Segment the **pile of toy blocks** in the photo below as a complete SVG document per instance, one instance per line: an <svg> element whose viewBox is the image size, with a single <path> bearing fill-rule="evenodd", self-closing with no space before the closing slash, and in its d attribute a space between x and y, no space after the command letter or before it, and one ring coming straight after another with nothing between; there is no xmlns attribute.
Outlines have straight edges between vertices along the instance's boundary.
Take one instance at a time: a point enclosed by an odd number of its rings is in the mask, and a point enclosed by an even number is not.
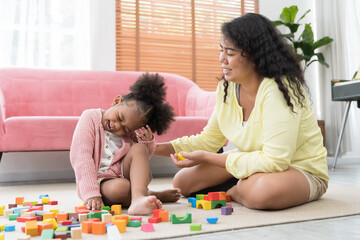
<svg viewBox="0 0 360 240"><path fill-rule="evenodd" d="M188 204L190 207L197 208L201 208L205 210L209 210L221 207L221 214L224 215L230 215L234 211L233 210L231 202L231 197L230 195L225 193L226 192L210 192L207 194L197 194L195 198L193 197L189 197L188 200Z"/></svg>

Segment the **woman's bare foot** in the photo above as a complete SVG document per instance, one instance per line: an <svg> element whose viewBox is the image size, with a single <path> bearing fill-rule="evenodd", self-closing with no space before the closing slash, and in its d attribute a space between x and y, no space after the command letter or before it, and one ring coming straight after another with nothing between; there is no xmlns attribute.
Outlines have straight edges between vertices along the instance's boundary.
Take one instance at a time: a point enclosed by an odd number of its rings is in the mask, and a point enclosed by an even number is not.
<svg viewBox="0 0 360 240"><path fill-rule="evenodd" d="M160 209L162 206L162 202L154 196L144 196L136 199L133 199L129 208L128 209L128 214L131 215L145 215L152 214L154 209Z"/></svg>
<svg viewBox="0 0 360 240"><path fill-rule="evenodd" d="M149 189L149 195L153 195L157 197L160 201L164 203L175 202L179 200L181 196L181 192L180 189L176 188L172 189L170 189L162 191L150 191Z"/></svg>

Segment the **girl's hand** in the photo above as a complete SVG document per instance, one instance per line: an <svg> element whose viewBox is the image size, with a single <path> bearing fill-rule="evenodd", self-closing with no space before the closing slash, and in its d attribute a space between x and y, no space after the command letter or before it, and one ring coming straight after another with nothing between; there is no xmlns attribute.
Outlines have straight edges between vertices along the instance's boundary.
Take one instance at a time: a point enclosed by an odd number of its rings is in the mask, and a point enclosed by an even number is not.
<svg viewBox="0 0 360 240"><path fill-rule="evenodd" d="M205 151L200 150L196 151L188 153L184 152L180 152L180 154L186 159L184 160L179 160L177 154L170 154L170 156L173 162L177 167L182 168L195 166L199 164L207 162L206 161L206 156L207 152Z"/></svg>
<svg viewBox="0 0 360 240"><path fill-rule="evenodd" d="M90 198L85 201L84 204L86 206L88 210L101 210L101 207L105 205L104 204L103 201L101 197L92 197L94 198Z"/></svg>
<svg viewBox="0 0 360 240"><path fill-rule="evenodd" d="M136 130L135 131L137 138L138 141L152 141L153 139L153 134L149 126L147 124L146 126Z"/></svg>

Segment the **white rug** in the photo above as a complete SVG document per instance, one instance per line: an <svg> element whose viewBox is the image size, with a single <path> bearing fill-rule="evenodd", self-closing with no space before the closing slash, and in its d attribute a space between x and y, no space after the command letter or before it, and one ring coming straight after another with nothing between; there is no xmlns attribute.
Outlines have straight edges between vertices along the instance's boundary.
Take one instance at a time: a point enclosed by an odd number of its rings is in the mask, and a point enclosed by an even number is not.
<svg viewBox="0 0 360 240"><path fill-rule="evenodd" d="M330 185L328 191L320 200L289 209L278 211L261 211L248 209L238 204L233 203L234 211L232 215L221 215L221 209L208 210L198 209L189 207L185 198L174 204L164 204L163 209L180 216L184 216L188 213L192 213L192 223L198 223L202 224L202 231L190 231L190 224L172 224L169 222L154 224L155 232L143 232L138 228L127 227L126 233L121 234L123 239L160 239L206 233L229 230L278 224L314 220L360 214L360 189L352 187ZM57 200L60 204L56 206L45 206L45 209L57 208L61 211L73 211L75 206L78 206L81 202L76 193L75 183L64 183L62 184L49 184L6 187L0 187L0 206L5 205L7 209L8 203L14 203L16 197L25 197L25 201L37 201L40 194L49 194L51 200ZM21 232L21 227L25 224L14 221L8 221L4 216L0 216L0 224L16 224L16 232L5 232L5 240L16 239L25 234ZM171 187L170 179L154 179L150 186L151 190L157 190ZM107 239L107 235L97 236L90 234L82 234L82 239ZM217 216L219 219L216 224L208 224L206 220L206 216ZM143 223L147 223L148 216L143 216ZM30 239L40 239L40 237L33 237ZM122 212L126 215L126 210Z"/></svg>

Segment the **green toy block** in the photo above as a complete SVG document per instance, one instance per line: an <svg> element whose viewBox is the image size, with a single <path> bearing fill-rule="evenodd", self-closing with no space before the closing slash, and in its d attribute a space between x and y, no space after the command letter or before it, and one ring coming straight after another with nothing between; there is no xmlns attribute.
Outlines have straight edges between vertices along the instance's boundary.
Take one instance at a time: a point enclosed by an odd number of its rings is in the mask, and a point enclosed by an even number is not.
<svg viewBox="0 0 360 240"><path fill-rule="evenodd" d="M59 227L54 231L57 232L65 232L69 230L70 229L66 226L62 226L64 227Z"/></svg>
<svg viewBox="0 0 360 240"><path fill-rule="evenodd" d="M88 213L88 219L95 218L97 218L101 220L101 216L102 214L106 214L109 212L105 210L102 211L98 212Z"/></svg>
<svg viewBox="0 0 360 240"><path fill-rule="evenodd" d="M22 203L23 207L26 203L31 203L33 205L38 204L38 201L27 201Z"/></svg>
<svg viewBox="0 0 360 240"><path fill-rule="evenodd" d="M16 220L18 216L18 214L9 214L9 220Z"/></svg>
<svg viewBox="0 0 360 240"><path fill-rule="evenodd" d="M196 194L196 198L198 198L200 200L204 200L204 196L206 196L206 194Z"/></svg>
<svg viewBox="0 0 360 240"><path fill-rule="evenodd" d="M211 209L215 209L219 204L221 206L219 207L226 206L226 200L220 200L216 201L211 201Z"/></svg>
<svg viewBox="0 0 360 240"><path fill-rule="evenodd" d="M192 223L192 217L191 213L187 213L186 216L182 217L176 217L176 215L175 214L171 214L171 220L172 224L177 224L188 223Z"/></svg>
<svg viewBox="0 0 360 240"><path fill-rule="evenodd" d="M140 221L138 220L132 220L134 221L129 221L127 225L129 227L140 227L142 225Z"/></svg>
<svg viewBox="0 0 360 240"><path fill-rule="evenodd" d="M41 238L42 239L48 240L49 239L53 239L55 234L54 235L54 230L52 229L45 229L42 231Z"/></svg>
<svg viewBox="0 0 360 240"><path fill-rule="evenodd" d="M190 226L190 230L193 231L201 231L202 227L202 225L200 224L191 224Z"/></svg>
<svg viewBox="0 0 360 240"><path fill-rule="evenodd" d="M107 206L102 206L101 210L111 211L111 207Z"/></svg>

